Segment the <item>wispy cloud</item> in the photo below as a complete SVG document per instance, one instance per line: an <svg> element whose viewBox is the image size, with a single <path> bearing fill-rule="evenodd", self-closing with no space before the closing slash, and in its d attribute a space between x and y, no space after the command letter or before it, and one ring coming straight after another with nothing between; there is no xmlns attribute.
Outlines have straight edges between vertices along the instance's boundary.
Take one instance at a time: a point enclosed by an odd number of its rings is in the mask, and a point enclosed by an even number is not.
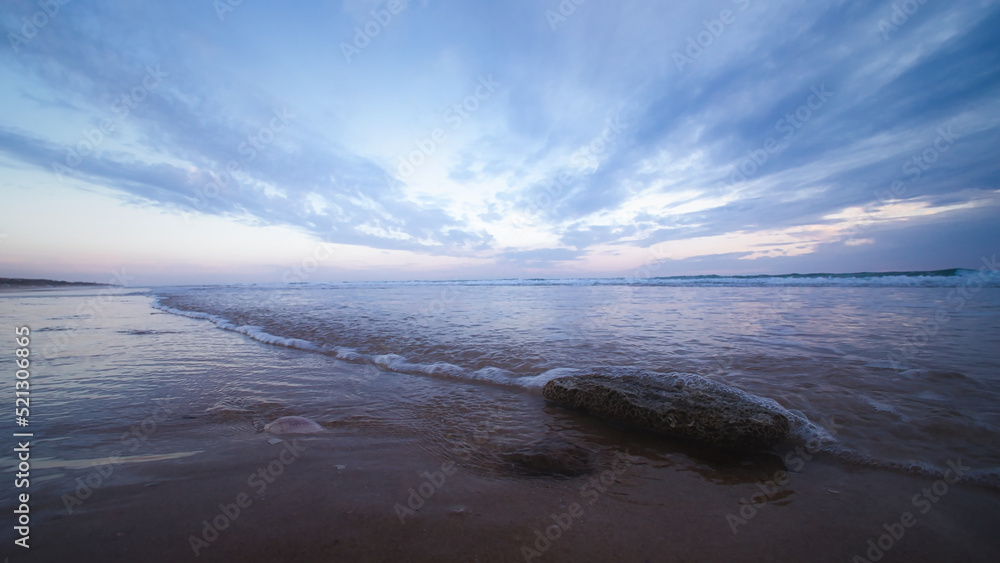
<svg viewBox="0 0 1000 563"><path fill-rule="evenodd" d="M244 4L220 19L211 8L176 10L168 3L65 3L28 40L14 41L0 54L0 154L4 165L31 172L31 182L85 190L87 185L109 189L136 207L217 216L245 224L293 227L318 239L386 251L493 261L501 271L565 275L633 268L653 246L667 251L679 271L702 267L710 256L734 270L771 259L827 260L851 269L849 258L883 256L894 242L892 232L915 227L956 232L955 225L998 207L997 146L1000 146L1000 51L994 32L1000 26L1000 2L982 0L926 3L893 30L880 23L892 17L892 3L715 1L706 3L586 2L552 26L553 7L528 0L506 4L344 2L343 7L314 2L285 7ZM0 22L15 37L40 7L26 0L10 1ZM956 137L930 161L914 165L943 129ZM456 114L460 127L452 127L446 111L475 97L476 107ZM341 42L360 50L344 61ZM367 40L363 49L352 42L359 28ZM988 235L969 238L964 244L983 246ZM418 166L408 156L420 150Z"/></svg>

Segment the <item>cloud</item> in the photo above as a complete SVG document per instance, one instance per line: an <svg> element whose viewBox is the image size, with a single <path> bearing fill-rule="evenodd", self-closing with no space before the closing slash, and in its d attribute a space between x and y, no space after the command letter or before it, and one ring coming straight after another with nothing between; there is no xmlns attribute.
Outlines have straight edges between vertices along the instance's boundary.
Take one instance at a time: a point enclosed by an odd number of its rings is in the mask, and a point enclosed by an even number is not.
<svg viewBox="0 0 1000 563"><path fill-rule="evenodd" d="M504 270L561 273L635 267L653 248L669 253L675 264L776 264L810 255L841 260L846 250L876 254L889 239L880 234L918 223L941 231L996 204L1000 173L995 156L1000 139L1000 58L995 39L1000 4L975 0L927 3L890 34L879 23L891 14L892 4L727 1L584 3L554 29L545 16L546 6L524 0L500 5L411 3L350 64L340 56L339 44L367 20L378 2L305 3L295 8L246 4L220 22L211 9L179 11L165 5L71 2L27 43L0 56L7 111L0 121L0 147L11 167L32 169L39 182L56 182L52 163L60 163L64 185L108 189L136 205L213 215L249 224L289 226L325 240L377 249L492 261ZM481 76L493 76L503 86L452 130L442 113L469 94ZM396 177L398 158L438 127L449 133L413 177ZM38 5L18 0L1 16L6 29L15 29ZM92 132L109 119L117 126L96 143ZM94 148L73 164L68 156L90 140ZM166 75L153 89L144 85L152 68ZM734 21L712 28L727 8ZM855 228L861 216L873 234Z"/></svg>
<svg viewBox="0 0 1000 563"><path fill-rule="evenodd" d="M0 149L17 159L49 172L56 168L63 175L117 190L129 200L187 211L235 217L262 224L293 225L328 240L389 249L407 249L464 254L488 243L490 235L471 231L441 209L425 208L406 200L400 185L381 166L331 141L326 141L311 128L308 116L299 116L280 102L269 104L269 95L252 89L227 99L217 89L217 79L204 80L202 70L181 65L158 45L156 37L147 44L129 46L146 55L166 76L157 90L147 92L118 125L135 133L130 151L117 151L110 132L92 153L79 159L67 156L81 143L51 141L16 128L0 128ZM47 35L30 45L39 49L7 64L33 75L30 87L43 89L58 104L89 108L99 120L113 114L110 103L140 86L148 64L123 46L121 28L139 23L129 19L137 14L110 10L104 13L84 11L63 16L110 24L111 30L100 30L75 21L80 27L51 25ZM86 147L97 127L85 125L76 136ZM322 196L330 208L326 214L315 213L316 196ZM56 94L68 84L76 86L73 94Z"/></svg>

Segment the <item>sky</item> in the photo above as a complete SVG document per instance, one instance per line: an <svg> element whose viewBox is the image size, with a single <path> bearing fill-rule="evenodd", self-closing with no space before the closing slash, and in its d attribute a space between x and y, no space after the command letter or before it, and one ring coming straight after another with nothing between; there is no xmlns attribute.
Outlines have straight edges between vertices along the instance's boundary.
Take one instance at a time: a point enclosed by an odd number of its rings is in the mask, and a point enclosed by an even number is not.
<svg viewBox="0 0 1000 563"><path fill-rule="evenodd" d="M977 266L1000 250L1000 4L985 0L810 1L712 0L298 1L227 0L167 1L4 0L0 52L0 277L36 277L135 284L244 283L435 279L546 278L926 270Z"/></svg>

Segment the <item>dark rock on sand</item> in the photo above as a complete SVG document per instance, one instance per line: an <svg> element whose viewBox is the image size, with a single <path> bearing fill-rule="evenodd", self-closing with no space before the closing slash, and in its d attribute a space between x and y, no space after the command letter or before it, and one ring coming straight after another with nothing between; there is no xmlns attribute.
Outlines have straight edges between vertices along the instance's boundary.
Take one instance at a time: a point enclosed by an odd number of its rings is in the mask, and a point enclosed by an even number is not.
<svg viewBox="0 0 1000 563"><path fill-rule="evenodd" d="M784 414L760 399L742 391L696 376L684 374L663 374L628 368L603 368L584 374L553 379L544 386L543 393L545 398L561 406L582 409L594 415L632 426L725 449L748 452L766 450L783 440L790 430L790 422Z"/></svg>
<svg viewBox="0 0 1000 563"><path fill-rule="evenodd" d="M524 445L513 451L501 453L500 457L510 464L520 473L533 476L573 477L590 473L592 468L592 456L590 451L571 443L551 440L545 440Z"/></svg>

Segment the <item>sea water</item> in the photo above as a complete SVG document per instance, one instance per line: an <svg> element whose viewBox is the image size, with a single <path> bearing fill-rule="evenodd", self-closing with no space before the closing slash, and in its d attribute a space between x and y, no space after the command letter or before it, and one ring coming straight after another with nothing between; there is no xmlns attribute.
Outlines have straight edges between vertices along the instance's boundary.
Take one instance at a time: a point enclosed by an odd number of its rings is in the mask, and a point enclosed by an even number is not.
<svg viewBox="0 0 1000 563"><path fill-rule="evenodd" d="M306 416L329 426L354 423L381 433L404 430L427 434L427 449L446 449L452 437L491 433L495 440L519 443L543 432L552 421L539 409L541 388L553 377L583 374L598 366L629 366L717 381L778 404L794 420L789 444L808 443L853 464L936 475L957 459L971 469L965 479L996 488L1000 454L1000 291L996 279L970 270L892 275L667 278L638 280L525 280L105 288L0 293L4 325L31 327L33 362L31 430L37 433L34 485L70 488L63 476L117 451L126 462L140 463L200 454L219 439L261 432L266 423L281 416ZM7 419L0 421L6 433L19 430Z"/></svg>

